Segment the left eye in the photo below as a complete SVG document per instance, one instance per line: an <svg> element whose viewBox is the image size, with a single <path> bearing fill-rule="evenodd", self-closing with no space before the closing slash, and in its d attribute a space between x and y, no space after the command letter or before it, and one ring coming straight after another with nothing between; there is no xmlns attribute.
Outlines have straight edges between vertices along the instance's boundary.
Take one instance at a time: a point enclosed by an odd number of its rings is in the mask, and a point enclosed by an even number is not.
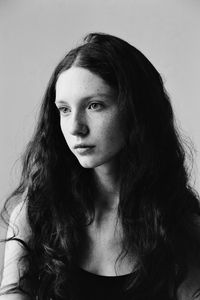
<svg viewBox="0 0 200 300"><path fill-rule="evenodd" d="M102 104L98 103L91 103L89 106L90 109L95 110L100 109L104 106Z"/></svg>

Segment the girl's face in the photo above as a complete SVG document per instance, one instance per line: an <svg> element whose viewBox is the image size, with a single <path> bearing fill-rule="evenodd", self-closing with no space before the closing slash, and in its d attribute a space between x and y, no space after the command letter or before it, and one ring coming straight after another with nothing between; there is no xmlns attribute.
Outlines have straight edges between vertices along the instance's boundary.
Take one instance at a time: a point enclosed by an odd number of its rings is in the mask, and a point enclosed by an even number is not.
<svg viewBox="0 0 200 300"><path fill-rule="evenodd" d="M77 158L80 164L85 168L94 168L112 162L124 145L124 141L117 103L112 89L105 82L102 78L94 74L87 69L79 67L71 67L71 68L63 72L59 77L56 84L56 99L55 103L60 113L60 121L61 129L67 144L70 149Z"/></svg>

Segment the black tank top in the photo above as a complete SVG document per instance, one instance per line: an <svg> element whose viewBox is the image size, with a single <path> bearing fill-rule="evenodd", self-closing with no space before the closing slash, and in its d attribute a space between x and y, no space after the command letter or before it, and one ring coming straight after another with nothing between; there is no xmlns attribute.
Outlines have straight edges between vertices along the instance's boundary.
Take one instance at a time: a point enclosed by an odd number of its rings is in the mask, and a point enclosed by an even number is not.
<svg viewBox="0 0 200 300"><path fill-rule="evenodd" d="M130 279L131 274L122 275L118 276L105 276L99 275L86 271L79 267L74 267L72 274L72 279L71 284L72 290L73 300L118 300L130 299L126 297L125 286L129 277Z"/></svg>

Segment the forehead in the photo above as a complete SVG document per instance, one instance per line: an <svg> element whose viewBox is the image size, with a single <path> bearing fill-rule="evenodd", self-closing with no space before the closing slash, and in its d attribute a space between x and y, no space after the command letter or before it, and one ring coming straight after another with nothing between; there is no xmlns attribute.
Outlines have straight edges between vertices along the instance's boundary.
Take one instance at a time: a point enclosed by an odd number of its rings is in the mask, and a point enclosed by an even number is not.
<svg viewBox="0 0 200 300"><path fill-rule="evenodd" d="M78 67L73 67L61 73L56 83L56 100L74 97L86 97L91 95L89 94L107 94L109 95L113 93L113 91L109 85L99 76L93 73L87 69Z"/></svg>

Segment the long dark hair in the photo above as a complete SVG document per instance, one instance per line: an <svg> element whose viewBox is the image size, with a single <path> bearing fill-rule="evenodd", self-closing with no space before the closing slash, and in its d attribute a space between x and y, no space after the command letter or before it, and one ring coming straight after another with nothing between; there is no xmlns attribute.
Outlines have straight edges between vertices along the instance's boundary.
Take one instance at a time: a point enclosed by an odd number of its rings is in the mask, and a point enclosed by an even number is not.
<svg viewBox="0 0 200 300"><path fill-rule="evenodd" d="M20 184L6 201L25 194L24 200L27 204L27 214L32 234L26 244L22 242L28 251L24 258L28 261L28 268L20 280L19 286L23 287L23 282L27 281L32 298L45 299L64 299L70 298L70 274L77 255L78 248L84 239L84 228L94 220L93 191L91 182L93 179L91 170L83 168L69 149L65 141L60 128L59 113L55 105L55 85L60 74L73 66L83 67L98 75L117 92L117 97L126 143L120 155L120 197L118 214L122 222L124 235L123 248L119 258L124 256L129 252L134 253L136 260L131 277L127 283L127 292L135 299L175 299L177 290L187 275L188 269L187 263L200 247L196 234L196 219L200 214L200 210L197 193L191 187L185 157L186 152L183 146L183 141L175 123L173 111L160 74L143 54L133 46L119 38L104 33L90 33L85 38L82 44L69 52L57 66L50 80L43 100L36 130L23 157L23 168Z"/></svg>

